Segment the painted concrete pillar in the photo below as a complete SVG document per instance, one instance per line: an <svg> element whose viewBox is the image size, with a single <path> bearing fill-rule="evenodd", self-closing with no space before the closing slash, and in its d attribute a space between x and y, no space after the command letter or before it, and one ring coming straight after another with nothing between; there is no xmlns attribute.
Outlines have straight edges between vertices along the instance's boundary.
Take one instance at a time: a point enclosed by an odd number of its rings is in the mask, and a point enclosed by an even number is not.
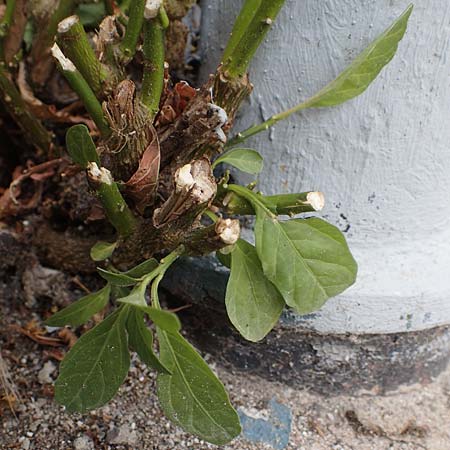
<svg viewBox="0 0 450 450"><path fill-rule="evenodd" d="M397 56L370 88L361 97L335 108L307 111L277 125L273 130L250 139L245 145L259 150L267 160L265 170L261 176L260 189L267 194L321 190L326 194L327 205L322 216L344 231L359 265L359 276L356 285L342 295L329 301L319 312L303 318L290 313L284 315L282 327L337 337L350 334L367 343L374 334L380 337L380 346L389 333L394 353L402 349L394 344L411 337L418 346L425 338L442 357L441 367L450 349L448 334L445 328L435 328L450 324L450 130L449 122L450 88L450 3L446 0L421 0L416 3L407 34L400 45ZM240 131L311 96L335 77L408 6L411 0L326 0L288 0L271 32L252 65L250 73L255 90L236 124L235 131ZM203 7L203 75L216 67L234 19L242 4L242 0L208 0ZM417 332L430 329L418 340L415 333L396 336L404 332ZM246 180L241 174L235 173L240 181Z"/></svg>
<svg viewBox="0 0 450 450"><path fill-rule="evenodd" d="M450 95L448 76L450 72L449 43L450 4L444 0L424 0L417 3L408 32L395 59L363 96L340 107L306 112L276 126L273 131L250 140L248 144L262 153L266 160L266 169L261 178L260 188L267 194L320 189L326 194L327 204L324 214L345 232L360 267L358 283L353 289L329 302L318 315L307 320L312 327L324 331L367 333L372 332L393 332L421 329L450 322L450 128L447 124ZM287 1L276 25L251 67L251 78L256 90L236 127L243 129L295 104L313 94L330 81L409 4L409 0L329 1ZM212 70L220 57L221 49L241 1L215 0L204 11L205 71Z"/></svg>

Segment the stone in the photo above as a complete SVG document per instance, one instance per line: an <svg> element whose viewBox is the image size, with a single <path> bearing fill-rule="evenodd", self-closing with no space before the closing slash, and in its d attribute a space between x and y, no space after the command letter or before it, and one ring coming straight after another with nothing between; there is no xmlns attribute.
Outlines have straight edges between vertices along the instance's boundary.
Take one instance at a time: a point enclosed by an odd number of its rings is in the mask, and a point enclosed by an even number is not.
<svg viewBox="0 0 450 450"><path fill-rule="evenodd" d="M52 380L51 375L56 369L56 367L53 362L49 361L47 361L39 372L38 375L38 380L40 384L50 384L53 382L53 378Z"/></svg>
<svg viewBox="0 0 450 450"><path fill-rule="evenodd" d="M95 448L94 444L92 440L89 436L85 435L79 437L74 440L74 450L94 450Z"/></svg>
<svg viewBox="0 0 450 450"><path fill-rule="evenodd" d="M124 424L114 428L108 432L106 439L109 444L120 445L126 445L133 446L137 444L138 440L138 434L136 430L132 430L128 424Z"/></svg>

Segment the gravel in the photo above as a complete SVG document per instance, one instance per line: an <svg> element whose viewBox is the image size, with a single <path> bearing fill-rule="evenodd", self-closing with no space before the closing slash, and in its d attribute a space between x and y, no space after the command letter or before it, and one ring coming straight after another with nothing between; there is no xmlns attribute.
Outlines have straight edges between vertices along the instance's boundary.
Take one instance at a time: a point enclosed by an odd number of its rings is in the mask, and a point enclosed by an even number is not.
<svg viewBox="0 0 450 450"><path fill-rule="evenodd" d="M53 399L53 382L57 375L59 358L64 347L50 347L37 344L13 329L12 325L25 326L32 318L41 323L49 305L37 305L30 309L13 302L3 300L0 294L3 321L0 325L0 341L1 355L9 367L10 377L17 387L22 400L16 403L13 414L4 402L0 404L0 449L59 450L142 450L205 450L218 448L184 432L168 421L163 414L155 395L155 376L133 356L129 376L114 400L109 404L84 416L77 414L69 415ZM300 389L294 390L274 382L263 381L249 373L234 374L211 364L230 392L231 400L241 413L254 420L270 420L272 400L288 408L291 419L289 442L282 450L450 450L450 371L445 372L436 380L426 385L406 387L383 397L373 392L365 392L357 397L342 396L322 397ZM265 443L241 439L221 448L225 450L279 450ZM259 435L253 436L248 429L246 435L257 439ZM0 398L4 395L0 386Z"/></svg>

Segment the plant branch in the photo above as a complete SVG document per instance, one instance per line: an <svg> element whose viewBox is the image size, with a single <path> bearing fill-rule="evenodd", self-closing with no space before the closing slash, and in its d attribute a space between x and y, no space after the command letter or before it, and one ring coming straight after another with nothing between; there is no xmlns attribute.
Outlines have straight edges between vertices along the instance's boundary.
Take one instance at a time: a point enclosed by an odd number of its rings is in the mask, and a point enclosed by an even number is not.
<svg viewBox="0 0 450 450"><path fill-rule="evenodd" d="M70 59L65 57L57 43L52 48L52 53L57 63L59 69L70 85L80 98L88 112L100 131L104 136L108 136L111 132L103 113L102 107L90 86L77 69Z"/></svg>
<svg viewBox="0 0 450 450"><path fill-rule="evenodd" d="M16 4L16 0L6 0L6 7L3 18L0 23L0 57L3 61L5 57L4 53L4 41L8 34L8 32L13 20Z"/></svg>
<svg viewBox="0 0 450 450"><path fill-rule="evenodd" d="M109 171L103 167L99 168L95 162L88 163L87 174L89 183L95 190L105 210L106 215L111 223L116 229L119 234L126 237L132 234L136 227L137 221L122 196L117 185L114 181Z"/></svg>
<svg viewBox="0 0 450 450"><path fill-rule="evenodd" d="M122 52L125 60L128 61L132 59L136 51L138 41L142 28L144 20L144 13L146 4L146 0L131 0L129 8L129 18L124 38L120 46Z"/></svg>
<svg viewBox="0 0 450 450"><path fill-rule="evenodd" d="M8 30L8 29L12 22L15 8L16 4L16 0L6 0L6 6L4 14L1 21L0 28L0 36L3 37L5 36Z"/></svg>
<svg viewBox="0 0 450 450"><path fill-rule="evenodd" d="M115 13L115 1L113 0L104 0L105 6L105 8L107 15L114 15Z"/></svg>
<svg viewBox="0 0 450 450"><path fill-rule="evenodd" d="M229 44L225 50L222 69L226 77L231 78L236 78L244 76L248 68L250 62L272 25L285 1L286 0L260 0L260 3L253 0L247 0L238 18L231 38ZM259 3L259 7L255 4Z"/></svg>
<svg viewBox="0 0 450 450"><path fill-rule="evenodd" d="M58 26L57 39L57 43L62 49L65 55L71 60L98 98L104 97L104 86L109 74L105 67L101 64L89 42L87 35L82 24L77 16L70 16L60 22Z"/></svg>
<svg viewBox="0 0 450 450"><path fill-rule="evenodd" d="M27 137L28 141L38 148L47 151L51 145L51 136L39 120L32 114L17 88L9 77L8 72L3 63L0 66L0 92L1 100L6 109L20 127Z"/></svg>
<svg viewBox="0 0 450 450"><path fill-rule="evenodd" d="M37 33L33 40L33 45L31 51L31 56L34 66L31 75L33 83L38 86L42 86L46 81L50 75L53 69L53 61L50 53L50 49L53 44L59 22L68 16L72 14L75 9L77 0L60 0L53 12L49 11L47 16L36 21Z"/></svg>
<svg viewBox="0 0 450 450"><path fill-rule="evenodd" d="M228 141L226 147L231 147L240 143L241 143L250 137L254 135L267 130L273 126L277 123L287 118L293 114L302 110L306 109L311 105L309 100L285 111L274 115L264 122L260 124L251 127L244 131L239 133L234 137Z"/></svg>
<svg viewBox="0 0 450 450"><path fill-rule="evenodd" d="M234 184L230 184L223 187L227 189L227 190L238 195L248 201L252 206L254 210L256 207L260 208L265 211L268 215L272 217L276 217L275 210L275 206L267 204L262 196L258 194L243 186L238 185Z"/></svg>
<svg viewBox="0 0 450 450"><path fill-rule="evenodd" d="M263 203L272 208L277 215L288 215L292 216L297 214L320 211L324 206L324 197L322 193L313 191L295 194L284 194L268 196L259 196ZM241 196L234 193L229 193L222 199L220 206L225 207L225 211L229 214L234 215L254 215L255 211L251 204Z"/></svg>
<svg viewBox="0 0 450 450"><path fill-rule="evenodd" d="M254 17L256 12L260 6L261 0L246 0L240 11L238 16L235 22L228 42L224 52L222 56L222 62L226 61L233 56L234 51L249 27Z"/></svg>
<svg viewBox="0 0 450 450"><path fill-rule="evenodd" d="M148 109L153 118L159 111L159 105L164 84L164 64L165 52L164 31L167 15L162 13L163 9L161 7L157 17L145 21L144 26L144 41L143 45L144 63L144 68L141 95L141 101Z"/></svg>
<svg viewBox="0 0 450 450"><path fill-rule="evenodd" d="M218 218L213 225L194 229L192 233L189 234L184 242L187 250L187 254L195 256L207 255L230 245L234 245L240 237L240 224L238 220L234 219L226 219Z"/></svg>
<svg viewBox="0 0 450 450"><path fill-rule="evenodd" d="M159 285L169 267L181 256L185 253L185 249L184 245L181 245L178 247L168 255L160 261L160 266L147 276L152 280L156 271L158 274L154 280L151 289L151 294L152 306L158 309L161 309L158 292Z"/></svg>

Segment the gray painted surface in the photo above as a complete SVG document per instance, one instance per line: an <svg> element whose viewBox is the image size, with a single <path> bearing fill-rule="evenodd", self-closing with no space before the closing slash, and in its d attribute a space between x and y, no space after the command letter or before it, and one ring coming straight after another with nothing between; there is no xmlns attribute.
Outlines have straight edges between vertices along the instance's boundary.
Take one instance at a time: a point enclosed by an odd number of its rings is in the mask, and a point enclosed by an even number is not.
<svg viewBox="0 0 450 450"><path fill-rule="evenodd" d="M449 72L450 3L446 0L419 0L416 4L407 35L400 46L398 55L364 95L340 107L305 112L248 141L251 147L258 149L266 159L266 168L260 179L260 188L266 193L313 190L323 190L328 202L322 215L344 231L360 267L358 283L344 294L332 300L317 314L304 318L288 315L287 322L293 324L298 322L310 329L326 333L391 333L423 329L450 323L450 132L449 126L450 84ZM313 94L331 80L408 6L410 0L288 0L277 22L250 69L255 91L237 123L235 130L241 130L295 104ZM216 66L227 35L242 2L237 0L209 0L203 9L204 76ZM237 174L240 181L249 180Z"/></svg>

